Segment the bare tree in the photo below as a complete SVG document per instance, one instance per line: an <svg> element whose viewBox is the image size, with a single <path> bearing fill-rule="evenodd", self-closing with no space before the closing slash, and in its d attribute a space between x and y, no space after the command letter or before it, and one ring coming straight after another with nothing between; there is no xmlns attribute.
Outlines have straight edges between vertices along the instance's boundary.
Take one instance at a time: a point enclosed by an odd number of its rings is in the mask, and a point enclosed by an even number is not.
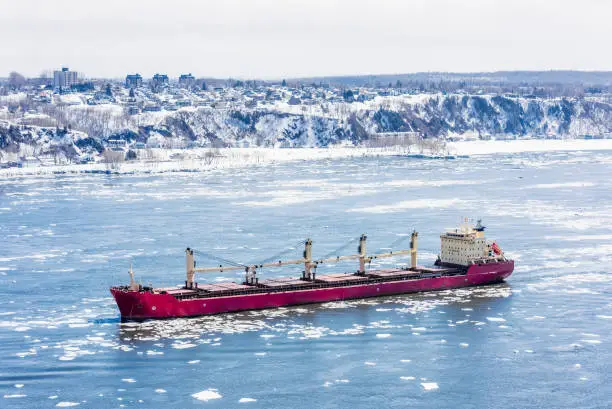
<svg viewBox="0 0 612 409"><path fill-rule="evenodd" d="M115 151L107 149L102 154L103 159L103 163L105 163L107 170L119 170L121 164L125 159L125 155L123 151Z"/></svg>
<svg viewBox="0 0 612 409"><path fill-rule="evenodd" d="M13 89L20 89L26 84L26 80L24 76L14 71L10 73L8 79L8 85Z"/></svg>
<svg viewBox="0 0 612 409"><path fill-rule="evenodd" d="M205 153L203 159L204 164L208 166L215 164L218 160L220 153L219 149L215 148L209 148Z"/></svg>

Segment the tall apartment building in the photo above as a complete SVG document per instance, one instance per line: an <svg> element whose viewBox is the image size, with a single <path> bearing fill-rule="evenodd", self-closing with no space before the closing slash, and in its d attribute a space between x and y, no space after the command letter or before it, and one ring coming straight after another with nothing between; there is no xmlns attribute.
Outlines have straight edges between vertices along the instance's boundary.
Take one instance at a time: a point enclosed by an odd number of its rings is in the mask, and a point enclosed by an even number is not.
<svg viewBox="0 0 612 409"><path fill-rule="evenodd" d="M60 71L54 71L54 79L53 84L56 89L62 88L63 89L69 88L73 85L78 84L78 75L76 71L70 71L67 67L63 67Z"/></svg>
<svg viewBox="0 0 612 409"><path fill-rule="evenodd" d="M152 86L157 88L160 87L168 85L169 81L168 75L164 74L158 74L158 73L153 76L152 81Z"/></svg>
<svg viewBox="0 0 612 409"><path fill-rule="evenodd" d="M126 77L126 88L137 88L142 86L142 76L139 74L128 74Z"/></svg>
<svg viewBox="0 0 612 409"><path fill-rule="evenodd" d="M180 75L179 80L179 86L185 88L190 88L194 86L195 84L195 77L190 73L188 74L184 74Z"/></svg>

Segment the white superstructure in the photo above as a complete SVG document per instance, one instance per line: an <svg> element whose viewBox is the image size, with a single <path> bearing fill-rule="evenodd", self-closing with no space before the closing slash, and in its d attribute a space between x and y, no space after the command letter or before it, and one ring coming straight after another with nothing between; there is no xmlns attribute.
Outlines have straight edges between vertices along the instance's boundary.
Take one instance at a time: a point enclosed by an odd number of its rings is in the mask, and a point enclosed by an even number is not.
<svg viewBox="0 0 612 409"><path fill-rule="evenodd" d="M441 245L440 262L448 264L467 266L482 261L484 262L498 259L497 255L502 255L501 251L495 243L488 244L484 235L484 228L479 221L476 226L472 226L466 219L459 228L447 230L441 237Z"/></svg>

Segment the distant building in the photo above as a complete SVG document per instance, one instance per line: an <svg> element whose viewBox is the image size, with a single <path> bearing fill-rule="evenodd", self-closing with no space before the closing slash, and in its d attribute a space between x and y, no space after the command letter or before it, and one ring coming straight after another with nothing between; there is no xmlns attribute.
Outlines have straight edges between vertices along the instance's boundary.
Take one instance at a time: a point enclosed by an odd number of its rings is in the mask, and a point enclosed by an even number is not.
<svg viewBox="0 0 612 409"><path fill-rule="evenodd" d="M137 88L142 86L142 78L140 74L127 74L125 84L126 88Z"/></svg>
<svg viewBox="0 0 612 409"><path fill-rule="evenodd" d="M61 71L54 71L54 79L53 84L54 88L58 89L62 89L69 88L73 85L78 84L78 76L76 71L70 71L67 67L63 67Z"/></svg>
<svg viewBox="0 0 612 409"><path fill-rule="evenodd" d="M168 85L169 81L168 75L164 74L155 74L152 79L152 87L157 88Z"/></svg>
<svg viewBox="0 0 612 409"><path fill-rule="evenodd" d="M114 151L121 151L126 149L127 147L127 143L125 140L115 139L109 139L107 142L108 149L109 148Z"/></svg>
<svg viewBox="0 0 612 409"><path fill-rule="evenodd" d="M151 103L144 106L143 109L144 112L157 112L161 111L161 106L153 103Z"/></svg>
<svg viewBox="0 0 612 409"><path fill-rule="evenodd" d="M194 86L195 84L195 77L190 73L188 74L184 74L180 75L179 80L179 86L185 88L190 88Z"/></svg>

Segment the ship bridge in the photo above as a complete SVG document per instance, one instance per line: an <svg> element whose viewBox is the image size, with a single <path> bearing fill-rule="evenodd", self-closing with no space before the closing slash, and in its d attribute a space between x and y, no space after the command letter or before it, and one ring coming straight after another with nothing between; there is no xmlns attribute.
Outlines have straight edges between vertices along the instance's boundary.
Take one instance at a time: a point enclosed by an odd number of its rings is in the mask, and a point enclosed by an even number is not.
<svg viewBox="0 0 612 409"><path fill-rule="evenodd" d="M486 227L482 226L480 219L474 227L470 220L466 218L458 228L452 229L448 229L441 236L441 245L440 262L443 264L466 266L482 261L497 259L497 256L504 256L496 243L487 243L484 232Z"/></svg>

